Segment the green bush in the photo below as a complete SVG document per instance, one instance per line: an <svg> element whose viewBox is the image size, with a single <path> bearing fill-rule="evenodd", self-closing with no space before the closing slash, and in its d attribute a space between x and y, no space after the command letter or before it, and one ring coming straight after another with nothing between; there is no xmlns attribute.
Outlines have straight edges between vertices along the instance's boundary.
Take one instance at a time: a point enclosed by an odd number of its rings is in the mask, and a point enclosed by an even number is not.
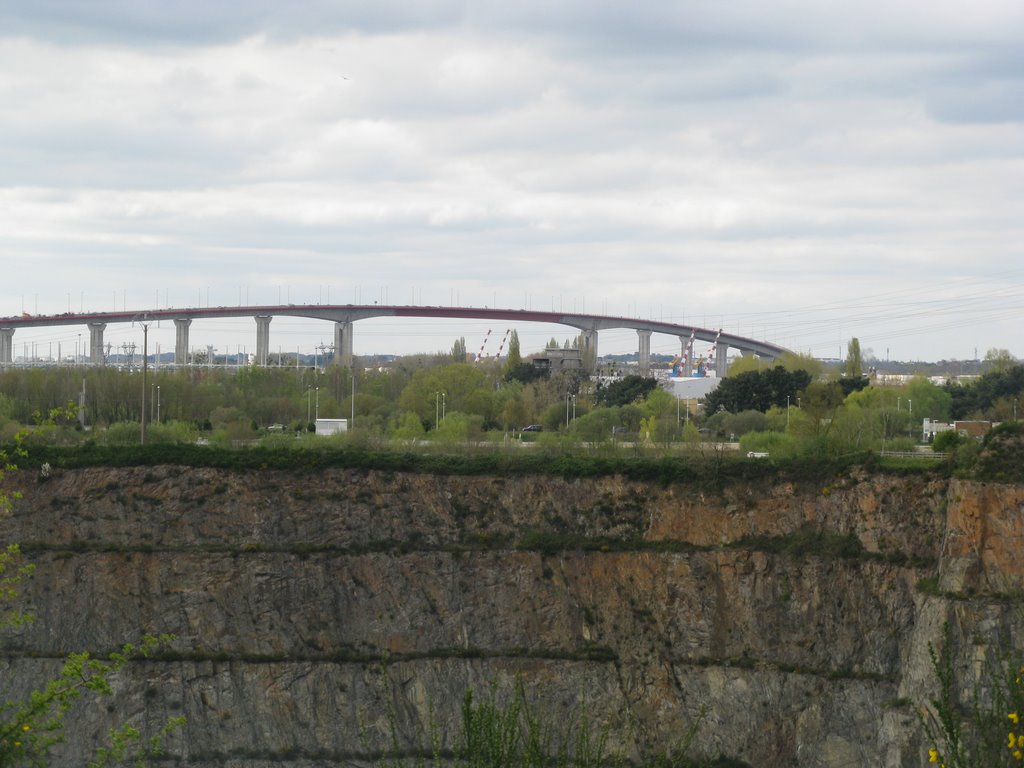
<svg viewBox="0 0 1024 768"><path fill-rule="evenodd" d="M797 455L798 449L797 440L791 435L779 432L750 432L740 437L740 453L745 456L749 452L768 453L772 459L789 459Z"/></svg>
<svg viewBox="0 0 1024 768"><path fill-rule="evenodd" d="M966 440L957 431L952 429L936 434L932 442L932 447L935 452L945 453L946 452L953 452Z"/></svg>

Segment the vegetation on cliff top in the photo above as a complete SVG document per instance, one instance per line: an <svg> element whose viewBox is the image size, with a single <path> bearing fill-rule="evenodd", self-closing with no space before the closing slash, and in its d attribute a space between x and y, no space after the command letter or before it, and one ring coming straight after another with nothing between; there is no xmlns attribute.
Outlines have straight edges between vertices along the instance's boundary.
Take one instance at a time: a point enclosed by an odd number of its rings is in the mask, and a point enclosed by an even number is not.
<svg viewBox="0 0 1024 768"><path fill-rule="evenodd" d="M425 450L400 451L334 444L292 449L258 446L239 450L186 444L165 444L141 446L85 446L74 448L42 446L33 449L31 457L22 460L23 467L47 464L55 468L151 466L167 464L240 470L279 470L311 473L327 469L346 469L413 472L446 475L546 475L573 478L617 475L632 480L716 485L729 481L746 481L770 477L792 481L814 481L832 477L855 466L880 467L877 457L864 453L840 457L800 457L784 461L750 462L735 454L713 449L675 457L634 455L595 455L543 450L473 450L461 452L441 452ZM906 469L893 464L898 471Z"/></svg>

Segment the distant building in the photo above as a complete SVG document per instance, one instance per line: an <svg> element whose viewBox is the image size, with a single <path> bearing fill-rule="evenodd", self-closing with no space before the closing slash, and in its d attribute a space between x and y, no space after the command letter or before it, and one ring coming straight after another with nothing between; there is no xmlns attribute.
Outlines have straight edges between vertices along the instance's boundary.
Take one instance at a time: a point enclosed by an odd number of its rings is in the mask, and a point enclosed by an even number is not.
<svg viewBox="0 0 1024 768"><path fill-rule="evenodd" d="M922 428L922 442L931 442L937 434L948 431L955 431L962 436L974 438L980 440L993 428L999 424L999 422L964 420L951 423L939 422L924 418Z"/></svg>
<svg viewBox="0 0 1024 768"><path fill-rule="evenodd" d="M532 358L532 363L534 367L549 373L554 371L565 370L578 370L584 368L580 349L547 348L542 354Z"/></svg>
<svg viewBox="0 0 1024 768"><path fill-rule="evenodd" d="M315 421L315 433L318 435L327 436L343 432L347 432L348 426L348 419L339 419L317 418Z"/></svg>
<svg viewBox="0 0 1024 768"><path fill-rule="evenodd" d="M671 378L661 382L661 386L671 393L678 399L699 399L704 397L716 388L722 380L714 377L691 377L689 378Z"/></svg>

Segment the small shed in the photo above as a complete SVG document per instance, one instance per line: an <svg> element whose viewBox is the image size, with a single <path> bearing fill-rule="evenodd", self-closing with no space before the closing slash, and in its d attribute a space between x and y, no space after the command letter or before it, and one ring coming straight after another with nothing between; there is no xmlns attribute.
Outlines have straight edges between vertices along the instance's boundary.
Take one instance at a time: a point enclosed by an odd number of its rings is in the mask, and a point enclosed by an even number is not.
<svg viewBox="0 0 1024 768"><path fill-rule="evenodd" d="M315 421L315 433L318 435L328 436L342 432L347 432L348 428L348 419L317 418Z"/></svg>

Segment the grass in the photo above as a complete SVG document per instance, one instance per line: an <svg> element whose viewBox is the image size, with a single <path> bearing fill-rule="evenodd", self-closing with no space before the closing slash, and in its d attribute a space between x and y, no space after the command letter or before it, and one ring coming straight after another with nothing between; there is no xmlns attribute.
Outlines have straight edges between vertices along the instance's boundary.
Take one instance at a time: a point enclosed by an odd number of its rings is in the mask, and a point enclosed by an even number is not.
<svg viewBox="0 0 1024 768"><path fill-rule="evenodd" d="M627 768L636 765L610 748L609 727L591 722L585 702L555 719L541 714L539 707L527 694L522 678L517 678L512 694L501 697L494 685L481 697L471 689L466 689L459 711L460 716L448 748L442 745L433 707L430 707L430 723L425 733L410 736L399 732L397 713L392 709L388 714L390 748L372 754L373 762L389 768L538 768ZM735 757L722 755L702 760L691 757L690 749L704 719L702 715L683 732L670 750L643 758L638 765L645 768L749 768L748 764ZM364 732L364 760L368 757L368 737ZM385 666L383 672L386 684L393 688Z"/></svg>

